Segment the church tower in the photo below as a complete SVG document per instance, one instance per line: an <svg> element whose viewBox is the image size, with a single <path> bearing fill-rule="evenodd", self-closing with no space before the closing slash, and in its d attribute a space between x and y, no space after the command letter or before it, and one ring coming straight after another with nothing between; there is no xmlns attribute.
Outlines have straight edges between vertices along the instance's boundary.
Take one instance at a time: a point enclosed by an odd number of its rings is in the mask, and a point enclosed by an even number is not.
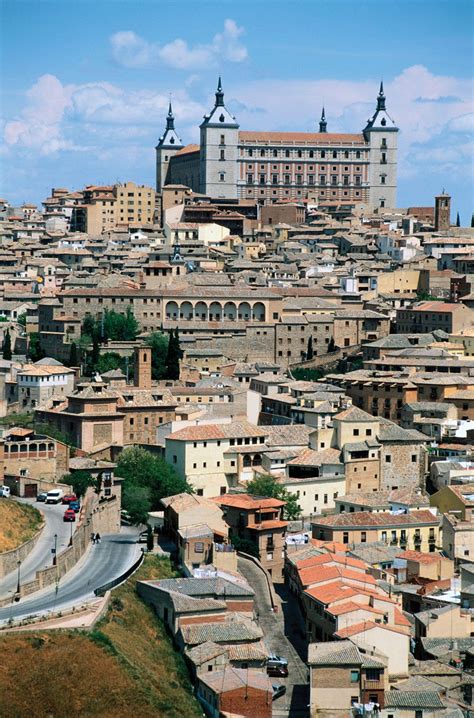
<svg viewBox="0 0 474 718"><path fill-rule="evenodd" d="M219 77L214 107L209 114L205 115L200 127L200 192L215 198L237 198L238 141L239 133L239 126L235 118L225 107L221 78Z"/></svg>
<svg viewBox="0 0 474 718"><path fill-rule="evenodd" d="M156 192L161 193L164 185L171 182L168 176L169 164L171 158L177 151L183 147L182 143L175 130L174 117L170 100L168 113L166 121L166 128L164 133L159 139L157 146L155 147L156 153Z"/></svg>
<svg viewBox="0 0 474 718"><path fill-rule="evenodd" d="M381 82L377 102L376 111L363 130L364 137L369 144L369 182L370 186L369 205L372 209L379 207L396 208L397 174L397 143L398 129L386 109L386 98L384 93L383 82Z"/></svg>
<svg viewBox="0 0 474 718"><path fill-rule="evenodd" d="M319 124L319 132L322 133L327 133L327 123L325 113L325 109L323 105L321 117Z"/></svg>

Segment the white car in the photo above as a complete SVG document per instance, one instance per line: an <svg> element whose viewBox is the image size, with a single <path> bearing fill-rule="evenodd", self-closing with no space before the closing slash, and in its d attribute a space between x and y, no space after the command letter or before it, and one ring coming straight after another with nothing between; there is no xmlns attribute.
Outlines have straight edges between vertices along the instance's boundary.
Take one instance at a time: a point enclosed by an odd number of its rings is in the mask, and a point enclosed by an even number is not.
<svg viewBox="0 0 474 718"><path fill-rule="evenodd" d="M57 504L61 502L63 497L64 493L62 489L57 489L49 491L48 490L45 503L48 504Z"/></svg>
<svg viewBox="0 0 474 718"><path fill-rule="evenodd" d="M10 487L6 486L0 486L0 497L9 498L10 498L11 494L11 492Z"/></svg>

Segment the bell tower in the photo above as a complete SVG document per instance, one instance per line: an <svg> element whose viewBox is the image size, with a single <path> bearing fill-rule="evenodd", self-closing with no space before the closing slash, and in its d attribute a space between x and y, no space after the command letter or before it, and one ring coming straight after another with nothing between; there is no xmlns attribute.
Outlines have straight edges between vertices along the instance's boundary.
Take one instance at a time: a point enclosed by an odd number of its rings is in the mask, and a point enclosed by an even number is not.
<svg viewBox="0 0 474 718"><path fill-rule="evenodd" d="M376 111L363 130L364 137L369 146L369 203L371 210L379 207L396 208L397 179L397 143L398 129L386 108L386 98L384 93L383 82L381 82L377 102Z"/></svg>
<svg viewBox="0 0 474 718"><path fill-rule="evenodd" d="M181 140L177 134L175 128L175 120L170 100L168 114L166 120L166 126L164 134L160 137L157 146L155 147L156 153L156 192L161 193L164 186L172 181L169 176L169 166L170 160L183 146Z"/></svg>
<svg viewBox="0 0 474 718"><path fill-rule="evenodd" d="M134 386L141 389L151 389L152 383L151 367L152 369L151 354L152 350L150 346L140 346L135 348L134 353L135 357L134 368Z"/></svg>
<svg viewBox="0 0 474 718"><path fill-rule="evenodd" d="M237 171L239 126L235 118L225 106L221 78L219 77L217 89L215 95L215 105L209 114L204 116L204 119L200 126L201 147L200 162L200 192L215 198L237 198Z"/></svg>
<svg viewBox="0 0 474 718"><path fill-rule="evenodd" d="M435 196L435 231L446 231L450 229L450 211L451 197L443 190L442 194Z"/></svg>

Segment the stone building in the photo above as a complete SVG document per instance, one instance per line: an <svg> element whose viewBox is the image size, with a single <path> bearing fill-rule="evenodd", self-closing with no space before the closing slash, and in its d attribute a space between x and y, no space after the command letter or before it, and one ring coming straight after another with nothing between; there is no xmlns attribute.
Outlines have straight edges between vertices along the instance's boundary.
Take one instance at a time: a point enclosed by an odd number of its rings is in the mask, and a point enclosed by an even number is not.
<svg viewBox="0 0 474 718"><path fill-rule="evenodd" d="M324 108L319 125L319 133L241 131L236 119L225 105L222 84L219 77L214 106L200 125L200 144L183 146L174 128L174 117L170 105L165 130L156 147L157 192L169 184L181 184L190 187L194 191L216 198L233 199L257 199L261 204L291 199L303 200L310 198L316 201L351 201L372 207L396 207L397 169L397 127L387 111L385 94L381 83L375 112L361 132L353 134L328 133Z"/></svg>

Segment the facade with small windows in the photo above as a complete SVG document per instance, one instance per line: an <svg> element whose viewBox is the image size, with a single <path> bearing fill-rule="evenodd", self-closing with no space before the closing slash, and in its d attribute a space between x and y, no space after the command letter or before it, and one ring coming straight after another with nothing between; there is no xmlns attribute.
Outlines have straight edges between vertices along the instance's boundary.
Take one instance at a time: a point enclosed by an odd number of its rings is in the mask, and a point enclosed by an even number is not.
<svg viewBox="0 0 474 718"><path fill-rule="evenodd" d="M397 169L397 137L398 129L386 109L386 101L382 84L377 99L376 111L361 133L328 133L324 109L319 126L319 132L291 132L241 131L235 118L225 106L222 85L219 78L214 109L206 115L200 127L200 145L183 146L175 131L173 114L170 105L165 132L156 146L157 192L168 184L184 184L194 190L215 198L238 199L257 199L262 204L284 200L349 201L374 207L396 207Z"/></svg>

